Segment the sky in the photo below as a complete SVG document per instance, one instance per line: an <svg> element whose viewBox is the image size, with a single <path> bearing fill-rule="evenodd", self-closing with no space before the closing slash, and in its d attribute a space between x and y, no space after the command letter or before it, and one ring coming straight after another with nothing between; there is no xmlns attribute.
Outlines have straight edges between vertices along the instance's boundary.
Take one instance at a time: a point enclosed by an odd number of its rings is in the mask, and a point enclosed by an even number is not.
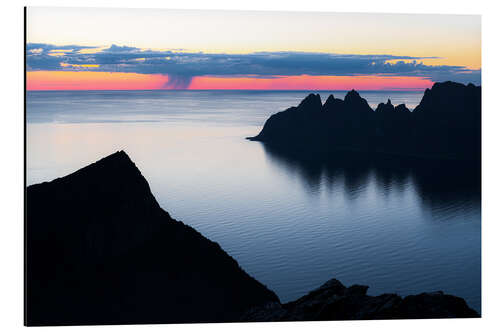
<svg viewBox="0 0 500 333"><path fill-rule="evenodd" d="M481 84L481 17L476 15L376 14L312 12L209 11L144 9L28 7L27 12L27 90L201 89L344 90L422 90L437 82L449 80L465 83Z"/></svg>

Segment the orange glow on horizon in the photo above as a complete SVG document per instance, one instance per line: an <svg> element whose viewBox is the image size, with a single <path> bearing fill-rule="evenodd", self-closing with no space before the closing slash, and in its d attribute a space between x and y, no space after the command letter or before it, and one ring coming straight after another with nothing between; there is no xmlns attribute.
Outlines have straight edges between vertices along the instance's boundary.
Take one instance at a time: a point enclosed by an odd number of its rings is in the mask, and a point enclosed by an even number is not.
<svg viewBox="0 0 500 333"><path fill-rule="evenodd" d="M194 77L188 89L193 90L311 90L348 90L352 89L363 90L421 90L431 87L433 83L430 79L417 77L391 76L316 76L303 75L299 76L284 76L273 78L241 77L212 77L206 76ZM117 73L86 71L33 71L27 73L27 90L145 90L166 89L165 85L169 76L158 74Z"/></svg>
<svg viewBox="0 0 500 333"><path fill-rule="evenodd" d="M27 73L26 84L28 90L138 90L161 89L167 80L166 76L158 74L151 75L131 73L82 71L32 71Z"/></svg>

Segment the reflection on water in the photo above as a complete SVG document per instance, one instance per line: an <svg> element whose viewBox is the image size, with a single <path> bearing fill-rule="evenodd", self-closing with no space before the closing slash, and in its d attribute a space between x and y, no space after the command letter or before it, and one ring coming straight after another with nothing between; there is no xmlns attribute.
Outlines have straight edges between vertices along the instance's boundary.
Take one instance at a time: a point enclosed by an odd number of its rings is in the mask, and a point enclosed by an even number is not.
<svg viewBox="0 0 500 333"><path fill-rule="evenodd" d="M481 198L481 171L479 166L468 163L451 161L424 161L408 160L383 155L371 156L340 154L329 158L303 158L265 143L258 143L262 145L271 162L287 173L289 177L298 178L303 184L306 191L312 195L319 195L322 187L331 192L339 188L343 188L345 196L352 200L356 200L364 191L368 190L368 184L373 182L378 196L387 198L391 195L402 195L405 191L414 190L419 200L421 208L429 211L435 215L457 214L457 208L472 208L480 206Z"/></svg>

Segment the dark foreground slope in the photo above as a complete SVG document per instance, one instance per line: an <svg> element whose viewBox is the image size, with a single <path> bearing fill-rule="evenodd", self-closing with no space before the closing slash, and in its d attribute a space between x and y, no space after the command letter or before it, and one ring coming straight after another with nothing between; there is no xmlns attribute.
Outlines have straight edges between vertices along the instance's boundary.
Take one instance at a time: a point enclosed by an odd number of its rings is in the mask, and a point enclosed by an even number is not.
<svg viewBox="0 0 500 333"><path fill-rule="evenodd" d="M122 150L73 173L50 182L29 186L27 190L27 307L26 324L31 325L107 324L142 323L211 322L238 320L243 310L278 299L276 295L241 269L236 261L224 252L218 244L207 239L192 228L171 218L158 204L151 192L147 182L133 162Z"/></svg>
<svg viewBox="0 0 500 333"><path fill-rule="evenodd" d="M380 103L374 112L367 103L354 89L346 94L344 100L335 98L331 94L323 105L319 95L310 94L299 105L273 115L267 121L258 136L247 138L256 141L261 141L284 150L290 150L301 156L329 155L340 152L382 153L410 157L469 161L477 162L480 160L481 142L481 87L451 82L434 83L433 88L426 90L420 104L411 113L404 104L393 106L390 100L386 103Z"/></svg>
<svg viewBox="0 0 500 333"><path fill-rule="evenodd" d="M367 287L344 288L337 280L330 281L321 288L293 302L282 305L275 294L242 270L235 261L215 243L207 239L192 228L171 218L156 202L144 177L123 150L73 173L50 182L29 186L27 190L26 269L26 325L124 324L131 323L182 323L238 321L365 319L382 318L475 317L479 315L468 307L463 299L438 293L410 296L403 299L396 295L372 297L364 295Z"/></svg>

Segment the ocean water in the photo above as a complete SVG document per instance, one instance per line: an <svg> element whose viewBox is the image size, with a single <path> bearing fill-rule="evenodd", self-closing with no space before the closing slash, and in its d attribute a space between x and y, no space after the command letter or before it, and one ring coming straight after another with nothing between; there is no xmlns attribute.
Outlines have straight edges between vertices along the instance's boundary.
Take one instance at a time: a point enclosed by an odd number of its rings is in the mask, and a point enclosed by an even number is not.
<svg viewBox="0 0 500 333"><path fill-rule="evenodd" d="M397 293L402 295L439 290L462 297L476 310L481 311L481 202L480 193L468 170L456 165L433 165L419 170L395 161L373 162L336 160L322 164L306 163L284 155L258 142L247 141L244 137L256 135L271 114L298 104L309 91L106 91L84 92L27 92L27 184L33 184L63 176L118 150L125 150L143 173L160 205L175 218L194 227L211 240L218 242L250 274L276 292L282 302L291 301L335 277L346 285L357 284L369 285L368 294ZM411 109L418 105L423 92L360 92L372 107L390 98L394 104L405 103ZM343 99L345 92L319 92L324 102L330 93Z"/></svg>

